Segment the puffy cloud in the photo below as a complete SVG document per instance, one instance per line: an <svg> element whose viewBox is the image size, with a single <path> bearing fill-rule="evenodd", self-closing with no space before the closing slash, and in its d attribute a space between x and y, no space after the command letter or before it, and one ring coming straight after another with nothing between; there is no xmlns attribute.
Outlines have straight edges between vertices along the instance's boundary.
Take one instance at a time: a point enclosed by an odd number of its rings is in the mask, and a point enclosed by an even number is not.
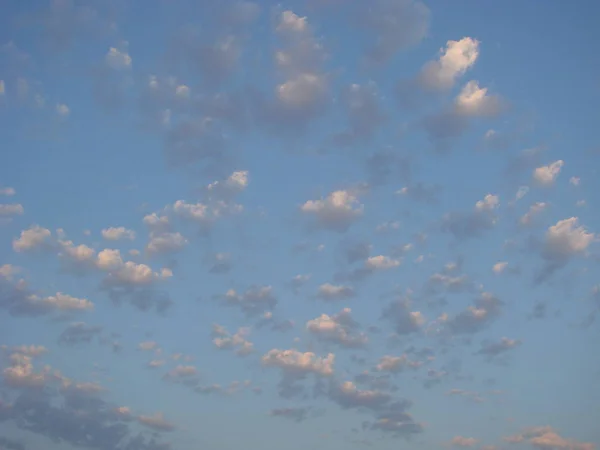
<svg viewBox="0 0 600 450"><path fill-rule="evenodd" d="M397 373L402 371L408 368L416 368L420 367L421 363L417 361L411 361L406 354L398 356L385 355L381 358L376 366L376 370L383 372L388 372Z"/></svg>
<svg viewBox="0 0 600 450"><path fill-rule="evenodd" d="M214 346L219 349L235 349L235 353L239 356L246 356L253 352L254 352L254 344L246 339L250 332L250 329L242 327L234 334L230 334L225 328L219 325L213 325L213 329L212 333Z"/></svg>
<svg viewBox="0 0 600 450"><path fill-rule="evenodd" d="M524 442L528 442L534 447L544 450L594 450L596 446L592 443L588 443L562 437L556 430L549 426L541 426L528 428L516 435L510 436L503 438L506 442L514 444Z"/></svg>
<svg viewBox="0 0 600 450"><path fill-rule="evenodd" d="M13 347L9 347L3 344L0 348L16 353L18 353L32 358L41 356L48 352L47 348L43 346L39 345L22 345Z"/></svg>
<svg viewBox="0 0 600 450"><path fill-rule="evenodd" d="M277 300L274 294L272 286L267 285L263 286L251 286L244 293L239 293L233 289L228 290L224 295L220 296L223 303L228 306L234 306L239 308L246 314L250 316L256 315L272 309L276 306Z"/></svg>
<svg viewBox="0 0 600 450"><path fill-rule="evenodd" d="M587 231L584 226L580 226L577 217L572 217L557 222L556 224L549 227L546 233L542 250L542 255L545 259L553 261L565 261L573 256L584 253L595 238L594 234Z"/></svg>
<svg viewBox="0 0 600 450"><path fill-rule="evenodd" d="M99 336L103 329L101 326L95 326L89 325L83 322L73 322L60 334L58 341L60 344L67 345L74 345L82 343L90 343L95 337Z"/></svg>
<svg viewBox="0 0 600 450"><path fill-rule="evenodd" d="M491 359L497 356L517 347L521 345L521 341L516 339L511 339L504 337L498 341L492 342L485 342L477 353L485 356Z"/></svg>
<svg viewBox="0 0 600 450"><path fill-rule="evenodd" d="M502 261L500 262L498 262L493 265L492 270L495 274L499 274L503 273L508 266L508 262Z"/></svg>
<svg viewBox="0 0 600 450"><path fill-rule="evenodd" d="M326 283L319 286L317 293L317 297L325 301L335 301L347 299L354 297L355 293L354 289L352 287L343 285L335 285L328 283Z"/></svg>
<svg viewBox="0 0 600 450"><path fill-rule="evenodd" d="M340 313L330 316L326 314L322 314L317 318L310 320L306 323L306 329L318 339L327 342L331 342L347 348L357 348L364 347L368 342L368 336L362 332L356 332L357 325L351 317L351 308L344 308Z"/></svg>
<svg viewBox="0 0 600 450"><path fill-rule="evenodd" d="M536 168L533 172L533 177L534 181L540 185L545 187L553 185L561 170L564 165L564 160L558 160L548 165Z"/></svg>
<svg viewBox="0 0 600 450"><path fill-rule="evenodd" d="M398 335L406 335L420 331L426 319L420 311L410 311L410 302L405 299L399 299L394 301L384 308L382 315L382 318L392 323L395 331Z"/></svg>
<svg viewBox="0 0 600 450"><path fill-rule="evenodd" d="M161 432L170 432L176 430L177 427L172 423L166 420L162 413L157 413L153 415L147 416L141 415L137 417L138 422L143 425L156 431Z"/></svg>
<svg viewBox="0 0 600 450"><path fill-rule="evenodd" d="M533 224L535 218L549 207L549 204L545 202L536 202L530 206L528 212L523 215L519 220L520 225L524 226L528 226Z"/></svg>
<svg viewBox="0 0 600 450"><path fill-rule="evenodd" d="M452 88L459 77L465 74L474 65L478 58L479 54L479 41L470 37L465 37L457 41L451 40L447 42L445 48L440 49L440 56L438 60L428 62L422 69L418 77L420 85L428 89L443 90Z"/></svg>
<svg viewBox="0 0 600 450"><path fill-rule="evenodd" d="M156 232L158 233L168 231L170 227L169 217L165 215L160 216L155 213L151 213L143 217L143 222L152 232Z"/></svg>
<svg viewBox="0 0 600 450"><path fill-rule="evenodd" d="M473 447L478 444L478 440L474 438L470 437L456 436L450 441L453 446L465 448L469 448Z"/></svg>
<svg viewBox="0 0 600 450"><path fill-rule="evenodd" d="M120 50L114 47L111 47L105 56L105 61L108 66L115 70L127 70L131 69L132 65L132 58L126 50Z"/></svg>
<svg viewBox="0 0 600 450"><path fill-rule="evenodd" d="M196 367L191 365L178 365L169 371L164 375L163 379L174 382L184 381L186 382L191 379L190 383L194 384L198 382L196 378L198 371Z"/></svg>
<svg viewBox="0 0 600 450"><path fill-rule="evenodd" d="M306 419L306 417L309 411L309 408L297 407L293 408L284 408L272 409L269 414L270 416L275 417L280 417L296 421L297 422L301 422Z"/></svg>
<svg viewBox="0 0 600 450"><path fill-rule="evenodd" d="M394 259L388 256L378 255L380 256L375 256L367 258L365 262L365 268L373 270L386 270L394 268L399 267L401 263L401 261L397 259Z"/></svg>
<svg viewBox="0 0 600 450"><path fill-rule="evenodd" d="M70 115L70 108L66 104L58 103L55 108L57 114L62 117L66 117Z"/></svg>
<svg viewBox="0 0 600 450"><path fill-rule="evenodd" d="M13 249L17 252L21 252L43 248L47 248L51 244L52 236L50 230L49 230L38 225L34 225L28 229L21 232L20 237L13 240Z"/></svg>
<svg viewBox="0 0 600 450"><path fill-rule="evenodd" d="M354 83L342 90L340 98L340 104L343 107L348 118L348 130L334 136L334 141L339 144L344 145L349 145L355 142L372 137L375 133L380 125L385 121L386 117L379 104L379 94L375 83L372 82L362 85Z"/></svg>
<svg viewBox="0 0 600 450"><path fill-rule="evenodd" d="M581 179L578 177L573 176L569 179L569 183L573 186L579 186L581 183Z"/></svg>
<svg viewBox="0 0 600 450"><path fill-rule="evenodd" d="M230 271L233 265L231 259L231 255L227 253L215 253L212 258L212 265L209 272L213 274L222 274L226 273Z"/></svg>
<svg viewBox="0 0 600 450"><path fill-rule="evenodd" d="M445 324L449 331L456 334L472 334L480 331L500 315L502 302L494 296L487 292L483 292L479 297L474 300L474 305L468 307L465 311L461 312L455 316L448 319Z"/></svg>
<svg viewBox="0 0 600 450"><path fill-rule="evenodd" d="M99 269L107 273L104 283L105 286L127 286L131 287L140 286L146 286L158 281L167 279L172 276L172 272L168 269L163 268L160 272L155 272L148 266L144 264L138 264L131 261L123 261L119 250L113 249L105 249L98 253L96 260L96 264Z"/></svg>
<svg viewBox="0 0 600 450"><path fill-rule="evenodd" d="M450 232L458 239L466 239L478 236L485 231L494 227L497 221L497 217L495 211L499 206L499 197L492 194L487 194L484 199L476 202L474 209L470 212L454 212L446 214L443 218L442 223L442 230Z"/></svg>
<svg viewBox="0 0 600 450"><path fill-rule="evenodd" d="M0 188L0 196L13 196L16 194L16 190L14 188L10 187L3 187L5 188Z"/></svg>
<svg viewBox="0 0 600 450"><path fill-rule="evenodd" d="M0 218L9 218L15 216L24 214L24 207L20 204L0 204Z"/></svg>
<svg viewBox="0 0 600 450"><path fill-rule="evenodd" d="M42 388L45 384L51 375L47 369L41 372L34 372L34 367L32 361L32 357L24 354L14 353L10 357L10 366L5 368L2 373L4 381L9 387L16 388L22 388L26 389L31 388Z"/></svg>
<svg viewBox="0 0 600 450"><path fill-rule="evenodd" d="M171 253L179 251L185 247L188 243L188 241L180 232L163 232L161 233L151 233L149 242L146 246L146 250L149 254L153 255Z"/></svg>
<svg viewBox="0 0 600 450"><path fill-rule="evenodd" d="M375 390L365 390L359 389L352 381L346 381L334 387L330 390L330 397L337 403L344 408L362 408L379 409L391 400L391 395L386 393Z"/></svg>
<svg viewBox="0 0 600 450"><path fill-rule="evenodd" d="M315 217L317 226L328 229L340 232L344 232L363 214L364 206L360 204L358 198L348 191L343 190L339 190L333 192L323 199L319 200L310 200L303 204L300 209L304 213Z"/></svg>
<svg viewBox="0 0 600 450"><path fill-rule="evenodd" d="M21 308L26 309L33 315L44 314L53 311L86 311L93 310L94 306L92 302L83 298L78 298L59 292L53 296L39 297L33 294L27 297Z"/></svg>
<svg viewBox="0 0 600 450"><path fill-rule="evenodd" d="M211 183L207 187L207 191L218 198L223 198L228 199L237 194L241 193L248 187L250 179L249 176L249 172L245 170L235 171L225 179Z"/></svg>
<svg viewBox="0 0 600 450"><path fill-rule="evenodd" d="M142 351L155 351L159 349L160 348L158 343L154 341L145 341L138 344L138 349Z"/></svg>
<svg viewBox="0 0 600 450"><path fill-rule="evenodd" d="M371 63L384 63L390 60L398 51L406 49L415 45L425 38L429 30L430 10L424 3L418 0L377 0L361 6L357 11L360 16L359 23L368 30L375 32L374 43L367 50L366 56Z"/></svg>
<svg viewBox="0 0 600 450"><path fill-rule="evenodd" d="M304 353L293 349L287 350L272 349L262 357L262 362L264 366L271 367L275 367L279 368L286 374L294 376L300 376L312 373L323 376L331 376L334 371L335 354L330 353L325 357L318 357L315 353L309 352Z"/></svg>
<svg viewBox="0 0 600 450"><path fill-rule="evenodd" d="M497 115L501 110L503 105L499 97L494 95L488 95L488 88L480 88L477 81L473 80L467 83L462 89L455 101L456 110L459 114L472 117L491 116Z"/></svg>
<svg viewBox="0 0 600 450"><path fill-rule="evenodd" d="M395 193L397 194L406 197L414 201L432 204L438 203L440 194L442 190L441 186L437 185L428 185L418 182L402 188Z"/></svg>
<svg viewBox="0 0 600 450"><path fill-rule="evenodd" d="M136 236L135 231L126 228L121 226L122 227L110 227L102 230L101 233L102 237L107 240L114 241L125 239L134 240Z"/></svg>
<svg viewBox="0 0 600 450"><path fill-rule="evenodd" d="M227 215L236 214L243 210L243 206L233 203L228 203L223 201L219 201L212 203L188 203L182 200L177 200L172 206L173 212L180 217L197 223L203 227L209 227L218 219Z"/></svg>

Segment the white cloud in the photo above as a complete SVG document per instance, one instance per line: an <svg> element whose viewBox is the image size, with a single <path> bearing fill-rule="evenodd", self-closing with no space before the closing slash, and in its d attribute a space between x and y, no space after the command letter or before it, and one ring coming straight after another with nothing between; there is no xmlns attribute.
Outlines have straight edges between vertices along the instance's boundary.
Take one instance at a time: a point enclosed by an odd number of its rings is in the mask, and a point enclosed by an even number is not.
<svg viewBox="0 0 600 450"><path fill-rule="evenodd" d="M498 96L488 94L488 89L479 87L478 81L471 80L462 89L455 101L456 110L459 114L472 117L493 116L499 113L502 107L502 102Z"/></svg>
<svg viewBox="0 0 600 450"><path fill-rule="evenodd" d="M578 177L573 176L569 179L569 183L574 186L579 186L581 182L581 179Z"/></svg>
<svg viewBox="0 0 600 450"><path fill-rule="evenodd" d="M24 207L20 204L0 204L0 218L6 217L10 217L18 215L23 215L24 213Z"/></svg>
<svg viewBox="0 0 600 450"><path fill-rule="evenodd" d="M324 376L331 376L334 372L335 355L331 352L325 357L318 357L315 353L309 352L300 352L294 349L286 350L272 349L262 357L262 364L268 367L277 367L281 369L285 372L294 375L300 375L308 373L313 373Z"/></svg>
<svg viewBox="0 0 600 450"><path fill-rule="evenodd" d="M121 226L122 227L110 227L102 230L101 233L102 237L107 240L115 241L123 239L134 240L136 236L135 231L126 228Z"/></svg>
<svg viewBox="0 0 600 450"><path fill-rule="evenodd" d="M533 173L533 177L536 182L540 185L545 187L553 185L561 170L564 165L564 161L558 160L548 165L536 168Z"/></svg>
<svg viewBox="0 0 600 450"><path fill-rule="evenodd" d="M308 31L308 23L306 17L301 17L297 15L292 11L287 10L282 12L280 16L280 20L276 28L277 32L292 33L304 33Z"/></svg>
<svg viewBox="0 0 600 450"><path fill-rule="evenodd" d="M176 252L184 248L188 244L188 240L179 232L164 232L162 233L152 233L146 248L147 253L155 255Z"/></svg>
<svg viewBox="0 0 600 450"><path fill-rule="evenodd" d="M340 313L330 316L326 314L322 314L317 318L310 320L306 323L306 329L317 338L321 340L335 343L347 348L357 348L362 347L368 343L368 336L364 333L355 331L356 325L351 316L351 308L345 308Z"/></svg>
<svg viewBox="0 0 600 450"><path fill-rule="evenodd" d="M26 230L22 231L19 238L13 240L13 248L16 252L20 252L37 249L51 244L51 238L52 238L50 230L41 227L37 225L34 225Z"/></svg>
<svg viewBox="0 0 600 450"><path fill-rule="evenodd" d="M292 109L300 109L311 108L320 102L324 95L327 89L327 81L325 76L321 74L309 73L302 73L291 79L290 79L276 87L276 96L285 107Z"/></svg>
<svg viewBox="0 0 600 450"><path fill-rule="evenodd" d="M14 188L10 187L3 187L5 188L0 188L0 196L13 196L16 194L16 190Z"/></svg>
<svg viewBox="0 0 600 450"><path fill-rule="evenodd" d="M96 261L96 266L101 270L107 272L107 277L104 282L109 285L138 286L149 285L156 281L168 279L172 276L171 270L164 268L159 272L155 272L148 266L144 264L137 264L131 261L124 262L122 258L119 250L111 249L105 249L98 253Z"/></svg>
<svg viewBox="0 0 600 450"><path fill-rule="evenodd" d="M213 344L219 349L235 349L235 353L239 356L246 356L254 351L254 344L246 339L250 332L250 329L245 327L240 328L235 334L230 334L223 326L217 325L213 325L213 329L212 333L213 337Z"/></svg>
<svg viewBox="0 0 600 450"><path fill-rule="evenodd" d="M350 298L354 296L355 292L353 288L349 286L341 285L335 285L328 283L326 283L319 286L317 296L323 300L328 301L341 300Z"/></svg>
<svg viewBox="0 0 600 450"><path fill-rule="evenodd" d="M369 257L365 262L365 268L372 270L386 270L394 268L399 267L401 263L401 261L397 259L394 259L388 256L379 255L377 256Z"/></svg>
<svg viewBox="0 0 600 450"><path fill-rule="evenodd" d="M56 111L59 116L63 117L67 117L70 113L70 108L65 104L60 104L60 103L56 105Z"/></svg>
<svg viewBox="0 0 600 450"><path fill-rule="evenodd" d="M453 87L457 79L461 76L474 65L479 55L479 41L469 37L465 37L458 41L451 40L447 42L446 47L440 50L441 55L438 60L427 63L423 68L419 76L419 80L422 86L429 89L444 90Z"/></svg>
<svg viewBox="0 0 600 450"><path fill-rule="evenodd" d="M549 204L545 202L537 202L530 206L530 207L527 213L526 213L519 219L519 223L524 226L527 226L532 224L535 217L548 208Z"/></svg>
<svg viewBox="0 0 600 450"><path fill-rule="evenodd" d="M492 268L493 272L497 274L503 273L508 266L508 263L506 262L499 262L495 264L494 264Z"/></svg>
<svg viewBox="0 0 600 450"><path fill-rule="evenodd" d="M105 57L105 61L109 67L118 70L130 69L132 65L132 59L130 55L126 51L122 51L114 47L110 47Z"/></svg>
<svg viewBox="0 0 600 450"><path fill-rule="evenodd" d="M303 213L315 216L318 225L324 228L339 231L346 231L350 225L363 215L364 207L359 201L357 197L348 191L342 190L331 192L325 199L317 200L309 200L300 207Z"/></svg>
<svg viewBox="0 0 600 450"><path fill-rule="evenodd" d="M567 219L561 220L547 230L542 251L543 256L547 259L554 260L565 260L575 255L584 253L595 238L594 234L587 231L585 227L579 225L577 217L572 217Z"/></svg>

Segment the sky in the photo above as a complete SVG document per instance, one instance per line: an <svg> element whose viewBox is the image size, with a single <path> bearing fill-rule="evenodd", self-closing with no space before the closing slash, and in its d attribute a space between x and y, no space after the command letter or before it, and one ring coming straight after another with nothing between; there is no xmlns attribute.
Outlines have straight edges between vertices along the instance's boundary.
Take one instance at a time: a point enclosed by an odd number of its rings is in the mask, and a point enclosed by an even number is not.
<svg viewBox="0 0 600 450"><path fill-rule="evenodd" d="M0 450L181 450L394 448L474 450L595 450L600 446L600 180L600 54L599 3L594 1L296 0L285 1L133 0L6 0L0 18Z"/></svg>

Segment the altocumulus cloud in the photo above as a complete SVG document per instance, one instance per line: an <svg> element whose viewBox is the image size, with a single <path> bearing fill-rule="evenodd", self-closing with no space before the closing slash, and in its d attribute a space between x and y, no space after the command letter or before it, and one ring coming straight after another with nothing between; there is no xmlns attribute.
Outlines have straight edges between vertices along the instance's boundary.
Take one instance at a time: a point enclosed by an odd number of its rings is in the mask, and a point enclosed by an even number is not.
<svg viewBox="0 0 600 450"><path fill-rule="evenodd" d="M452 3L429 0L316 0L277 3L249 0L144 2L73 0L4 3L0 52L0 424L0 449L182 450L194 448L345 448L354 446L477 449L595 450L598 445L598 342L600 235L597 203L597 71L593 59L600 37L593 5L549 1L540 22L538 9L488 2Z"/></svg>

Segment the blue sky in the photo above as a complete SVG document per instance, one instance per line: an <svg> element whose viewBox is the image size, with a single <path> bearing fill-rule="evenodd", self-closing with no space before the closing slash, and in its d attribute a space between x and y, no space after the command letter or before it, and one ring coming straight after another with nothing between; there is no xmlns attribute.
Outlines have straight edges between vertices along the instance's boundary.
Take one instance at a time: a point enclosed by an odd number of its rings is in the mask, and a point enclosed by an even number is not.
<svg viewBox="0 0 600 450"><path fill-rule="evenodd" d="M409 445L416 448L590 450L599 446L600 224L598 197L600 68L596 1L492 2L394 0L224 1L7 1L0 22L0 449L189 450L199 448L332 449Z"/></svg>

